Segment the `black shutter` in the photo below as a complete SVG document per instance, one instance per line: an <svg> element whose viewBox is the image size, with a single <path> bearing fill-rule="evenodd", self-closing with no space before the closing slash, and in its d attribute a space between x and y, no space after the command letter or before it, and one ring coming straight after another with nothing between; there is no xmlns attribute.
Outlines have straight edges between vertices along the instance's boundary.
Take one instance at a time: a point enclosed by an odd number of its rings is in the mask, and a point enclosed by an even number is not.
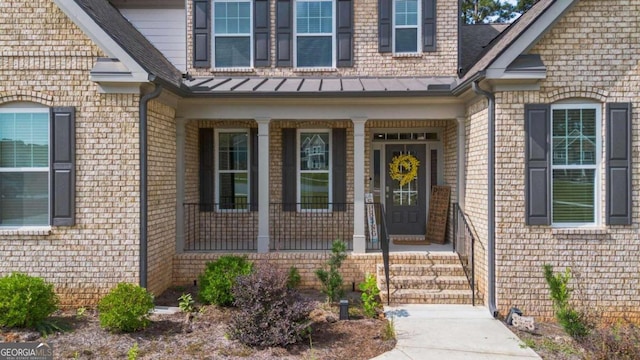
<svg viewBox="0 0 640 360"><path fill-rule="evenodd" d="M258 186L259 182L258 155L258 128L250 128L250 152L251 150L250 159L251 164L250 173L250 196L251 202L250 211L258 211L258 201L259 191Z"/></svg>
<svg viewBox="0 0 640 360"><path fill-rule="evenodd" d="M607 110L607 125L606 129L607 133L606 183L606 223L612 225L627 225L631 224L631 208L632 204L631 181L631 145L632 141L631 134L631 103L609 103L606 108Z"/></svg>
<svg viewBox="0 0 640 360"><path fill-rule="evenodd" d="M210 48L211 28L209 0L194 0L193 7L193 47L194 45L193 53L194 67L210 67L211 61L210 60L211 53Z"/></svg>
<svg viewBox="0 0 640 360"><path fill-rule="evenodd" d="M200 206L200 211L213 211L214 195L214 178L215 174L214 167L214 131L210 128L199 128L199 180Z"/></svg>
<svg viewBox="0 0 640 360"><path fill-rule="evenodd" d="M269 0L254 0L254 67L266 67L270 66L269 55L270 44L269 39L269 35L270 31L269 26Z"/></svg>
<svg viewBox="0 0 640 360"><path fill-rule="evenodd" d="M57 107L50 110L51 121L50 148L50 176L51 190L50 188L51 224L54 226L71 226L75 224L75 109L71 107Z"/></svg>
<svg viewBox="0 0 640 360"><path fill-rule="evenodd" d="M292 66L292 37L293 33L292 0L276 0L277 13L276 16L276 66Z"/></svg>
<svg viewBox="0 0 640 360"><path fill-rule="evenodd" d="M296 129L292 128L282 128L282 198L284 211L296 211L297 186L296 181L297 177L296 154Z"/></svg>
<svg viewBox="0 0 640 360"><path fill-rule="evenodd" d="M546 104L525 104L525 159L526 163L525 182L525 216L527 225L551 225L550 182L550 106Z"/></svg>
<svg viewBox="0 0 640 360"><path fill-rule="evenodd" d="M392 0L378 0L378 26L379 48L379 52L384 53L392 52Z"/></svg>
<svg viewBox="0 0 640 360"><path fill-rule="evenodd" d="M346 192L347 188L346 179L346 129L342 128L332 129L332 173L333 197L332 202L334 203L333 208L334 211L346 211Z"/></svg>
<svg viewBox="0 0 640 360"><path fill-rule="evenodd" d="M436 51L436 0L423 0L423 21L422 25L423 31L423 52L431 52Z"/></svg>
<svg viewBox="0 0 640 360"><path fill-rule="evenodd" d="M353 0L337 0L337 32L336 30L337 37L337 67L349 67L353 66Z"/></svg>

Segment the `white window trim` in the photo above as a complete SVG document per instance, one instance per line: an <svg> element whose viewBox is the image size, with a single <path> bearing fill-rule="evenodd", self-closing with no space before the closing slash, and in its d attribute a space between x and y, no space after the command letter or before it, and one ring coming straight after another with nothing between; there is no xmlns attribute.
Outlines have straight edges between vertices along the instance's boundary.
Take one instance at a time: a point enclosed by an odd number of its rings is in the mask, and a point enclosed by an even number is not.
<svg viewBox="0 0 640 360"><path fill-rule="evenodd" d="M332 32L330 33L303 33L299 34L297 31L297 3L302 2L309 2L328 1L326 0L295 0L293 6L293 55L294 69L302 69L306 70L311 69L322 71L337 69L336 60L337 56L336 51L336 0L331 1L332 5L332 26L331 24ZM322 37L331 36L332 42L331 47L332 55L331 59L332 62L330 66L305 66L299 67L297 63L297 41L299 36L302 37L311 37L315 36Z"/></svg>
<svg viewBox="0 0 640 360"><path fill-rule="evenodd" d="M296 133L296 190L297 212L332 212L333 190L333 168L332 133L331 129L298 129ZM301 133L324 133L328 134L329 161L328 170L304 170L305 173L328 173L328 202L329 204L327 209L302 209L300 204L301 202L301 175L302 171L300 166L301 162L300 156L301 150Z"/></svg>
<svg viewBox="0 0 640 360"><path fill-rule="evenodd" d="M249 70L254 68L254 4L253 0L211 0L211 30L212 34L211 45L211 61L213 65L213 70L220 71L220 70L233 71L242 71ZM215 31L215 2L235 2L239 3L248 1L250 9L250 26L249 33L235 34L217 34ZM237 66L227 67L218 67L215 63L215 53L216 37L240 37L249 36L250 52L250 62L248 67Z"/></svg>
<svg viewBox="0 0 640 360"><path fill-rule="evenodd" d="M47 163L50 164L46 167L31 167L27 168L19 167L0 167L0 172L45 172L50 175L51 147L51 121L49 108L40 106L40 104L22 103L16 103L14 104L0 107L0 113L45 113L48 117L48 128L49 140L48 145L49 147ZM51 220L51 176L48 176L47 195L48 193L47 206L47 211L48 225L24 225L18 226L12 225L4 226L0 223L0 231L24 231L28 232L33 231L44 231L48 232L51 228L50 224Z"/></svg>
<svg viewBox="0 0 640 360"><path fill-rule="evenodd" d="M252 194L251 193L251 148L250 133L248 128L231 128L227 129L214 129L214 159L215 175L214 186L215 212L246 212L250 211ZM223 133L246 133L247 137L247 170L220 170L219 152L220 146L220 142L219 135ZM220 208L220 173L221 174L230 173L247 173L247 185L248 189L247 192L247 209L226 209Z"/></svg>
<svg viewBox="0 0 640 360"><path fill-rule="evenodd" d="M557 228L591 228L601 226L601 184L602 186L601 177L602 139L601 135L602 121L602 105L594 103L582 103L578 104L564 103L551 105L550 128L550 149L552 153L550 163L550 178L551 180L549 189L551 202L551 213L552 227ZM553 110L570 110L572 109L595 109L595 115L596 144L595 159L596 161L594 165L554 165L553 160ZM576 169L580 170L585 169L591 169L595 170L594 177L594 221L587 223L553 223L553 169L565 169L569 170Z"/></svg>
<svg viewBox="0 0 640 360"><path fill-rule="evenodd" d="M393 55L410 55L421 54L422 52L422 0L417 0L417 25L396 25L396 6L397 0L392 0L392 45ZM411 29L415 28L417 32L417 37L416 52L396 52L396 29Z"/></svg>

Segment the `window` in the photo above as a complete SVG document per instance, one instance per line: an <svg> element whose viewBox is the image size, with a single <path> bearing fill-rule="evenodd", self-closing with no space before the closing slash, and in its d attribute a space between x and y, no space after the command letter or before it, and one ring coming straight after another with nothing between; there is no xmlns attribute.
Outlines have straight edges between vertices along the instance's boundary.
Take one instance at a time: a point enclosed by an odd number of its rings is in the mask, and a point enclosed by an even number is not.
<svg viewBox="0 0 640 360"><path fill-rule="evenodd" d="M393 0L393 35L394 53L417 53L420 48L420 23L421 1L417 0Z"/></svg>
<svg viewBox="0 0 640 360"><path fill-rule="evenodd" d="M298 159L298 181L299 185L298 202L301 203L300 210L324 209L328 210L331 202L331 170L330 134L329 130L305 130L299 132Z"/></svg>
<svg viewBox="0 0 640 360"><path fill-rule="evenodd" d="M335 67L334 59L335 37L334 12L335 14L334 2L331 0L297 0L295 4L295 51L296 67Z"/></svg>
<svg viewBox="0 0 640 360"><path fill-rule="evenodd" d="M240 209L244 210L248 209L249 200L249 142L248 131L244 130L219 130L217 133L218 142L217 153L217 179L216 198L218 199L219 209Z"/></svg>
<svg viewBox="0 0 640 360"><path fill-rule="evenodd" d="M557 105L551 107L552 155L552 223L558 225L594 224L598 222L599 214L598 208L599 168L598 160L601 146L599 133L600 121L600 107L596 105Z"/></svg>
<svg viewBox="0 0 640 360"><path fill-rule="evenodd" d="M245 0L213 0L213 30L214 68L247 68L253 66L252 60L253 56L252 51L252 2Z"/></svg>
<svg viewBox="0 0 640 360"><path fill-rule="evenodd" d="M49 109L21 109L0 109L0 226L41 226L49 224Z"/></svg>

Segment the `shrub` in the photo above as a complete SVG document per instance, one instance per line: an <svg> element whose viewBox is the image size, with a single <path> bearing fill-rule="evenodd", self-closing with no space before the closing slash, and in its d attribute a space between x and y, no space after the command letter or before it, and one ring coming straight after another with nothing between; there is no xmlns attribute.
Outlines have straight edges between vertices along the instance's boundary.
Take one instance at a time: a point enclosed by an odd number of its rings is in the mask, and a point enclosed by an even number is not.
<svg viewBox="0 0 640 360"><path fill-rule="evenodd" d="M296 288L300 285L301 281L301 276L298 270L295 266L291 266L289 270L288 277L287 286L290 288Z"/></svg>
<svg viewBox="0 0 640 360"><path fill-rule="evenodd" d="M58 298L53 289L53 285L46 282L41 277L34 277L20 273L13 273L10 275L0 278L0 326L15 327L23 327L32 328L36 327L55 311L57 310Z"/></svg>
<svg viewBox="0 0 640 360"><path fill-rule="evenodd" d="M598 360L616 359L625 360L637 359L640 352L640 328L633 324L627 321L623 321L612 326L605 327L594 330L590 335L581 340L581 344L587 351L589 359Z"/></svg>
<svg viewBox="0 0 640 360"><path fill-rule="evenodd" d="M322 292L327 296L327 301L334 302L340 299L344 294L342 279L339 270L343 262L346 258L346 244L343 242L338 240L333 242L332 247L332 253L327 263L329 267L328 271L321 269L316 270L316 274L323 286Z"/></svg>
<svg viewBox="0 0 640 360"><path fill-rule="evenodd" d="M361 298L365 315L369 317L377 317L377 310L380 306L379 295L379 290L377 286L376 279L372 274L367 274L364 282L359 284L359 289L362 291Z"/></svg>
<svg viewBox="0 0 640 360"><path fill-rule="evenodd" d="M287 286L288 278L287 273L273 267L259 266L257 271L249 275L238 276L232 293L235 297L234 305L240 310L229 324L229 335L247 345L260 347L285 346L296 343L306 334L308 315L312 308L310 303L302 299L296 290Z"/></svg>
<svg viewBox="0 0 640 360"><path fill-rule="evenodd" d="M553 273L553 267L548 264L543 265L544 272L544 276L550 290L550 296L553 302L554 309L556 318L565 331L573 338L581 338L589 334L590 330L590 326L587 321L585 315L571 306L569 301L572 290L569 286L569 282L571 278L571 273L569 268L566 269L564 274L560 273L556 274Z"/></svg>
<svg viewBox="0 0 640 360"><path fill-rule="evenodd" d="M105 296L101 299L98 305L99 317L100 325L104 328L113 331L128 332L132 332L144 329L149 325L150 321L148 317L150 312L154 308L153 297L147 290L137 285L126 283L120 283Z"/></svg>
<svg viewBox="0 0 640 360"><path fill-rule="evenodd" d="M217 261L207 263L205 271L199 278L199 297L201 301L207 304L214 304L222 306L232 306L234 298L231 291L236 279L240 275L249 275L253 270L253 264L243 257L228 255L220 257Z"/></svg>

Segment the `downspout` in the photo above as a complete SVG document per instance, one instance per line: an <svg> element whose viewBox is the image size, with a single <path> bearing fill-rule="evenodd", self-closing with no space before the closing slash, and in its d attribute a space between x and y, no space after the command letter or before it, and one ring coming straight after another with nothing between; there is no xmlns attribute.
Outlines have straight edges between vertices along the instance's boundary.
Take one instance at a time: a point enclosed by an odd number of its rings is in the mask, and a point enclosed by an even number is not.
<svg viewBox="0 0 640 360"><path fill-rule="evenodd" d="M158 97L162 91L162 84L156 84L155 88L152 92L145 95L140 99L139 108L139 124L140 150L139 154L140 158L140 247L139 251L140 255L139 267L140 287L147 288L147 270L148 266L147 259L148 231L147 227L148 223L148 199L147 191L148 187L147 150L147 117L148 103L153 99ZM150 75L149 81L154 81L155 76Z"/></svg>
<svg viewBox="0 0 640 360"><path fill-rule="evenodd" d="M476 94L486 97L488 101L488 240L487 252L488 260L488 290L489 310L493 317L498 317L498 312L496 303L495 258L495 98L494 94L479 87L479 79L472 83L472 88Z"/></svg>

